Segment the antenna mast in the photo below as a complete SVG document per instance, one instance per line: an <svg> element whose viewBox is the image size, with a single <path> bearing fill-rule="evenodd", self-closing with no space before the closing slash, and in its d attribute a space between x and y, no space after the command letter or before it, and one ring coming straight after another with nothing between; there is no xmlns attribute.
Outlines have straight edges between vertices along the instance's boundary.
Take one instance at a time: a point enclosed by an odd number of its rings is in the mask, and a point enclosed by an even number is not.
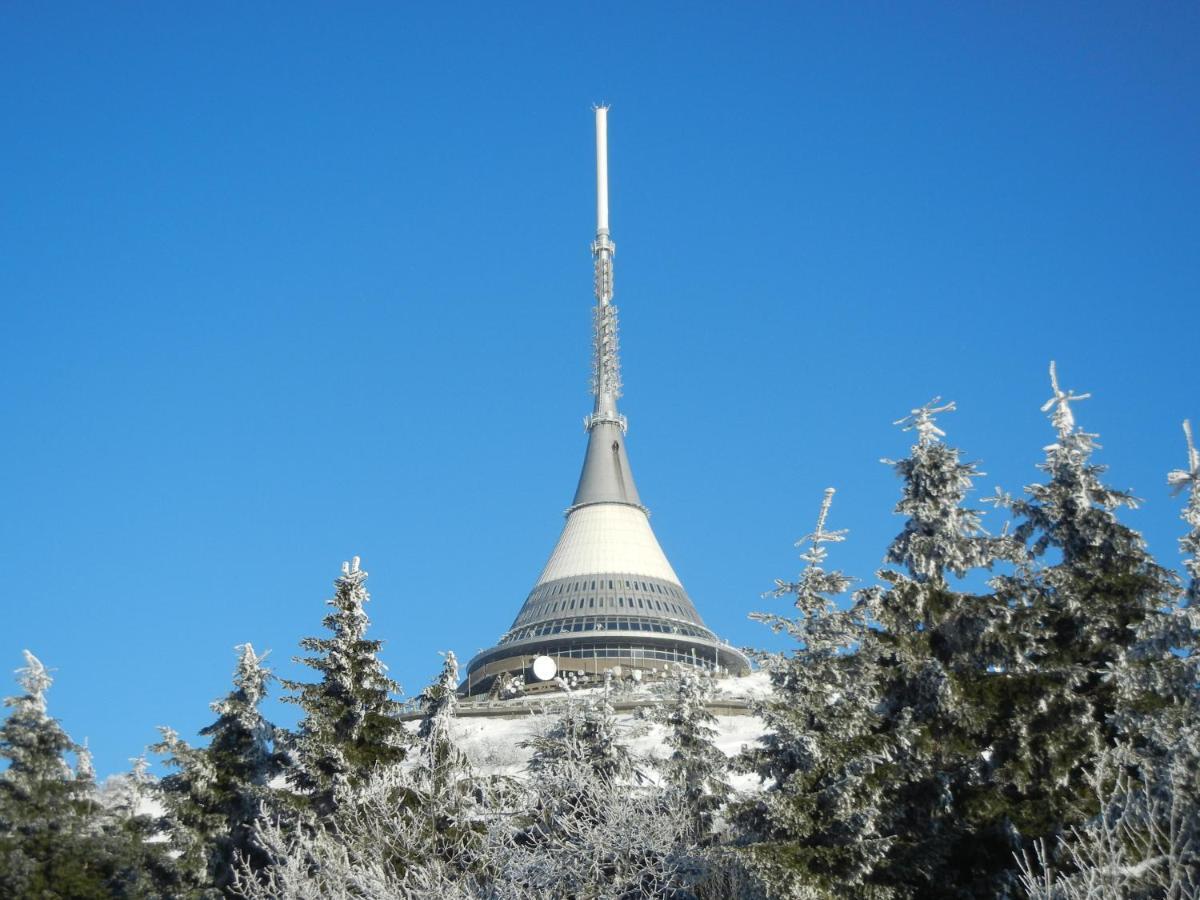
<svg viewBox="0 0 1200 900"><path fill-rule="evenodd" d="M594 262L594 288L596 303L594 314L592 389L595 400L593 413L585 418L585 426L589 433L595 425L602 423L617 424L623 432L627 426L626 418L617 412L617 399L620 395L620 375L617 307L613 304L613 259L616 248L609 235L607 134L607 106L595 106L596 150L597 229L591 248Z"/></svg>

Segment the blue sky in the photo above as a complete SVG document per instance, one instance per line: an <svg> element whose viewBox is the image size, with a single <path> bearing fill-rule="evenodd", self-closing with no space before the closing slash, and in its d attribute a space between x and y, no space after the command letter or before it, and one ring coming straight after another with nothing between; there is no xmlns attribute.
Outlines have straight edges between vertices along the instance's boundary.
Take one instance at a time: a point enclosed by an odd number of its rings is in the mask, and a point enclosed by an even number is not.
<svg viewBox="0 0 1200 900"><path fill-rule="evenodd" d="M937 393L960 404L944 422L953 442L984 463L983 493L1030 483L1051 429L1037 408L1049 396L1045 365L1055 357L1065 385L1095 394L1077 409L1081 425L1100 433L1111 481L1148 501L1126 518L1172 566L1181 525L1163 476L1183 462L1182 417L1200 418L1196 364L1200 182L1200 9L1194 4L447 4L214 4L6 4L0 12L0 272L4 514L0 518L0 670L16 669L27 646L58 671L50 707L75 739L89 738L102 774L120 770L168 723L189 736L212 719L206 703L227 691L236 644L249 640L289 676L299 637L316 633L341 560L360 553L371 576L373 631L395 676L415 695L453 648L464 661L507 628L553 546L582 461L587 393L593 200L592 102L610 101L611 199L632 464L661 542L710 626L739 645L779 646L746 613L771 605L759 594L798 569L792 541L811 527L824 486L839 488L830 525L852 529L830 559L866 581L901 522L890 514L899 485L878 458L902 456L910 440L889 423ZM296 711L271 703L271 716L291 724Z"/></svg>

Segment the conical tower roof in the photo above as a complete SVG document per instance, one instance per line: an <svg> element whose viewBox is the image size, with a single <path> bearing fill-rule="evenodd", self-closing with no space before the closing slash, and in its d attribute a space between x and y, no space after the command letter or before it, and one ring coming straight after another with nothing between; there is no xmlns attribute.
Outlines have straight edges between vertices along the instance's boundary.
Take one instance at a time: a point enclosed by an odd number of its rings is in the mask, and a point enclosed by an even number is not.
<svg viewBox="0 0 1200 900"><path fill-rule="evenodd" d="M750 668L746 657L708 630L659 544L634 481L625 442L627 422L616 407L620 391L617 310L612 302L614 245L608 232L606 107L596 109L597 143L597 235L592 247L595 270L595 295L592 387L594 398L593 412L584 420L589 438L579 482L558 542L512 625L496 646L480 653L468 664L467 693L487 691L501 676L523 674L529 681L533 659L549 655L560 668L595 677L615 668L660 669L672 664L744 672Z"/></svg>

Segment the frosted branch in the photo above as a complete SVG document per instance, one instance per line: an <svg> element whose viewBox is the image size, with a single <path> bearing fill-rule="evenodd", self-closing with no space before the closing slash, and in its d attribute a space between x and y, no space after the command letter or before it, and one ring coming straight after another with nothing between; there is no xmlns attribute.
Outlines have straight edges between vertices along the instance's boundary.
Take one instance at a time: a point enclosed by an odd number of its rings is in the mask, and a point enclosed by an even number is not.
<svg viewBox="0 0 1200 900"><path fill-rule="evenodd" d="M1041 412L1051 412L1050 420L1060 435L1064 437L1074 430L1075 423L1073 413L1069 405L1075 401L1091 398L1091 393L1076 394L1072 391L1063 391L1060 387L1057 375L1055 362L1051 361L1049 371L1053 396L1041 406Z"/></svg>
<svg viewBox="0 0 1200 900"><path fill-rule="evenodd" d="M831 486L825 490L815 530L799 539L796 543L797 548L808 544L812 546L800 554L800 558L805 561L811 566L816 566L823 562L827 554L827 550L821 546L823 543L844 541L848 530L826 531L825 525L835 490Z"/></svg>
<svg viewBox="0 0 1200 900"><path fill-rule="evenodd" d="M918 434L919 443L924 444L945 436L945 432L938 428L935 424L935 415L942 413L956 410L956 404L952 401L942 406L937 406L942 397L936 395L931 401L921 407L911 410L909 415L897 420L893 424L899 426L905 431L915 430Z"/></svg>
<svg viewBox="0 0 1200 900"><path fill-rule="evenodd" d="M1177 495L1186 489L1194 496L1200 493L1200 455L1195 446L1189 420L1184 420L1183 425L1187 447L1187 468L1171 471L1168 476L1168 483L1173 489L1172 496Z"/></svg>

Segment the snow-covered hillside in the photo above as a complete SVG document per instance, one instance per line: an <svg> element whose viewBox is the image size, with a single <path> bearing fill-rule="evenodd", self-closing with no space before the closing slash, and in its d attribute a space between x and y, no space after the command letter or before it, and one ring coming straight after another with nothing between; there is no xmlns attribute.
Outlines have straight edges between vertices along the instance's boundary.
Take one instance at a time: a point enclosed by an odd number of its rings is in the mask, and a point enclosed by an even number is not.
<svg viewBox="0 0 1200 900"><path fill-rule="evenodd" d="M463 703L453 726L453 733L457 743L467 754L474 768L482 774L522 775L531 751L518 746L553 723L556 710L563 704L596 696L599 690L580 690L575 692L544 695L538 699L520 698L489 705L494 715L472 715L478 707ZM663 696L665 684L650 684L628 688L612 694L609 699L617 709L617 720L631 749L641 758L660 757L666 755L665 728L651 719L655 698ZM743 715L717 715L719 734L716 744L725 754L732 757L764 734L764 723L748 710ZM749 703L770 690L767 673L756 672L746 676L717 679L712 682L712 702ZM751 776L733 776L734 788L751 791L759 783Z"/></svg>

